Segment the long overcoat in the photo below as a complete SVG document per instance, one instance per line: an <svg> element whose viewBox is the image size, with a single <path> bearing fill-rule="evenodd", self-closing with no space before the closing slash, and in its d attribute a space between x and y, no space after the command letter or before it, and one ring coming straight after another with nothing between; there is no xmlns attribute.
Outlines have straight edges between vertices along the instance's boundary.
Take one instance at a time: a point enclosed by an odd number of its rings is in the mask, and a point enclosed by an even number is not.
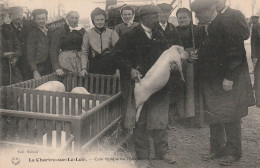
<svg viewBox="0 0 260 168"><path fill-rule="evenodd" d="M160 33L153 32L153 38L149 40L140 24L132 30L121 37L115 46L112 51L112 55L117 65L120 70L121 84L122 93L125 100L123 106L123 111L126 111L125 115L123 115L124 119L124 126L131 129L135 127L135 117L136 113L134 97L133 93L134 87L134 82L130 78L130 74L131 68L137 69L144 76L156 61L165 49L166 44L161 37ZM148 112L147 123L147 129L162 129L166 128L168 121L169 95L168 85L159 91L153 94L145 103L141 113L145 110L149 111Z"/></svg>
<svg viewBox="0 0 260 168"><path fill-rule="evenodd" d="M242 118L248 114L248 107L255 104L249 72L243 40L239 37L234 36L231 32L234 25L233 19L229 17L221 17L219 14L211 23L208 27L208 35L200 50L199 57L199 74L204 96L204 102L208 110L206 117L209 124L222 122L220 123L230 122ZM230 91L223 90L222 82L225 79L233 81L233 89Z"/></svg>

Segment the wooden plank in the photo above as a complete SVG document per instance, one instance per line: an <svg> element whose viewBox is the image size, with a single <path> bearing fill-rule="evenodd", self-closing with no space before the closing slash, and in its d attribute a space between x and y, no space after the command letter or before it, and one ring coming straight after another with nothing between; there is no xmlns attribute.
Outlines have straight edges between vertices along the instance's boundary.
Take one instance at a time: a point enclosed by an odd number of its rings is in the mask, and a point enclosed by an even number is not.
<svg viewBox="0 0 260 168"><path fill-rule="evenodd" d="M57 93L53 92L52 97L52 114L56 114L57 113L56 110L57 106L56 108L57 105L56 104L56 94Z"/></svg>
<svg viewBox="0 0 260 168"><path fill-rule="evenodd" d="M69 115L69 96L67 92L65 95L65 115Z"/></svg>
<svg viewBox="0 0 260 168"><path fill-rule="evenodd" d="M59 106L58 113L59 114L63 114L63 97L65 97L65 93L57 93L58 96L57 97L59 98L58 103L59 103L58 108Z"/></svg>
<svg viewBox="0 0 260 168"><path fill-rule="evenodd" d="M76 112L75 105L76 96L73 94L70 95L71 99L71 115L74 116L76 115L76 113L75 110Z"/></svg>
<svg viewBox="0 0 260 168"><path fill-rule="evenodd" d="M35 144L35 139L34 135L35 127L36 123L34 122L37 120L29 118L27 121L28 128L27 135L28 133L27 138L27 142L30 144Z"/></svg>
<svg viewBox="0 0 260 168"><path fill-rule="evenodd" d="M16 122L17 124L17 118L15 117L9 117L10 127L8 133L9 131L9 140L13 142L16 140L17 126Z"/></svg>
<svg viewBox="0 0 260 168"><path fill-rule="evenodd" d="M32 79L32 88L36 88L36 83L35 79Z"/></svg>
<svg viewBox="0 0 260 168"><path fill-rule="evenodd" d="M88 111L90 107L89 106L89 96L85 96L84 100L85 98L85 111L87 112Z"/></svg>
<svg viewBox="0 0 260 168"><path fill-rule="evenodd" d="M87 77L84 77L84 87L88 90L86 91L90 92L89 81L89 76L85 76Z"/></svg>
<svg viewBox="0 0 260 168"><path fill-rule="evenodd" d="M9 128L9 123L7 121L7 117L3 115L1 115L0 118L0 139L1 141L6 140L7 136L8 126Z"/></svg>
<svg viewBox="0 0 260 168"><path fill-rule="evenodd" d="M113 95L116 94L116 90L117 82L117 78L115 77L113 77L113 82L112 89L112 93Z"/></svg>
<svg viewBox="0 0 260 168"><path fill-rule="evenodd" d="M26 119L24 118L19 118L18 121L18 129L17 134L19 142L24 142L25 144L26 140Z"/></svg>
<svg viewBox="0 0 260 168"><path fill-rule="evenodd" d="M33 109L32 110L33 112L37 112L37 90L33 90L32 93L32 98L33 106L32 104Z"/></svg>
<svg viewBox="0 0 260 168"><path fill-rule="evenodd" d="M67 122L65 122L65 127L64 125L65 129L64 127L66 134L66 142L70 139L71 135L71 123ZM72 145L71 143L70 148L71 150Z"/></svg>
<svg viewBox="0 0 260 168"><path fill-rule="evenodd" d="M36 121L37 135L37 139L36 137L37 143L38 145L42 145L43 143L44 128L44 121L42 120L38 120Z"/></svg>
<svg viewBox="0 0 260 168"><path fill-rule="evenodd" d="M111 77L107 77L107 85L106 86L107 90L106 94L110 95L111 93Z"/></svg>
<svg viewBox="0 0 260 168"><path fill-rule="evenodd" d="M78 114L76 115L81 115L82 113L82 100L84 97L84 95L79 95L78 98Z"/></svg>
<svg viewBox="0 0 260 168"><path fill-rule="evenodd" d="M90 88L89 92L92 94L93 94L93 86L94 88L93 84L94 82L94 78L93 74L89 74L90 78Z"/></svg>
<svg viewBox="0 0 260 168"><path fill-rule="evenodd" d="M1 109L6 108L7 99L6 98L6 87L0 87L0 108L3 108Z"/></svg>
<svg viewBox="0 0 260 168"><path fill-rule="evenodd" d="M20 111L24 111L24 89L23 88L19 88L19 99L18 103L19 109Z"/></svg>
<svg viewBox="0 0 260 168"><path fill-rule="evenodd" d="M61 136L62 126L62 122L57 121L56 124L56 147L61 147Z"/></svg>
<svg viewBox="0 0 260 168"><path fill-rule="evenodd" d="M96 79L95 84L95 93L98 94L100 93L99 88L100 87L99 83L100 79L99 81L100 75L98 74L96 75L95 76Z"/></svg>
<svg viewBox="0 0 260 168"><path fill-rule="evenodd" d="M30 111L31 102L30 91L27 89L24 90L26 100L25 103L25 111Z"/></svg>
<svg viewBox="0 0 260 168"><path fill-rule="evenodd" d="M52 146L52 134L53 126L53 122L48 120L45 120L45 128L47 135L47 146Z"/></svg>
<svg viewBox="0 0 260 168"><path fill-rule="evenodd" d="M104 92L105 88L105 76L103 74L101 77L101 94L102 94L106 93Z"/></svg>
<svg viewBox="0 0 260 168"><path fill-rule="evenodd" d="M51 102L49 101L51 101L50 96L50 92L48 92L44 91L44 94L46 98L46 113L49 113L47 114L51 113L51 108L50 110L51 105L50 107ZM49 76L48 75L48 77L49 77Z"/></svg>
<svg viewBox="0 0 260 168"><path fill-rule="evenodd" d="M12 105L12 99L11 90L12 92L11 87L6 87L6 95L7 103L7 107L5 108L10 109L11 109Z"/></svg>
<svg viewBox="0 0 260 168"><path fill-rule="evenodd" d="M18 105L18 100L19 90L18 89L20 88L14 88L16 87L12 88L13 92L12 95L13 93L12 97L13 107L12 109L17 110L19 110Z"/></svg>
<svg viewBox="0 0 260 168"><path fill-rule="evenodd" d="M44 93L43 95L44 92L40 90L39 89L37 93L39 97L39 112L41 113L45 112L43 110L43 99Z"/></svg>

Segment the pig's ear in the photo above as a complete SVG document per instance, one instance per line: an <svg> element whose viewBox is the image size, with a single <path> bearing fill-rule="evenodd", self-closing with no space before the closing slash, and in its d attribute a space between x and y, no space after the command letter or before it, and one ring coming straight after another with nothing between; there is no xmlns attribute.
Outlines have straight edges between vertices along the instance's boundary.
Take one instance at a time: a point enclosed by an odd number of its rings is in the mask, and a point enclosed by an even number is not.
<svg viewBox="0 0 260 168"><path fill-rule="evenodd" d="M180 46L176 46L176 48L182 59L187 59L188 58L188 54L184 49L184 48Z"/></svg>

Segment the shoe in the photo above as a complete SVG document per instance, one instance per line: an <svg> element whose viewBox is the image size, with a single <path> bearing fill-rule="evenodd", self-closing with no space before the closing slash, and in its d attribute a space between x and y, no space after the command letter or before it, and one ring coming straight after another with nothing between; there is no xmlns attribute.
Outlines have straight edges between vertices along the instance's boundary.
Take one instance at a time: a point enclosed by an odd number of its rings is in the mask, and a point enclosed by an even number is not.
<svg viewBox="0 0 260 168"><path fill-rule="evenodd" d="M204 161L215 160L217 158L215 153L209 153L205 155L204 154L203 159Z"/></svg>
<svg viewBox="0 0 260 168"><path fill-rule="evenodd" d="M219 159L219 164L223 166L232 166L235 161L236 163L239 159L239 158L232 156L224 156Z"/></svg>
<svg viewBox="0 0 260 168"><path fill-rule="evenodd" d="M170 164L172 164L176 162L177 161L175 157L173 156L175 155L171 155L168 153L164 155L163 154L162 160L167 163Z"/></svg>

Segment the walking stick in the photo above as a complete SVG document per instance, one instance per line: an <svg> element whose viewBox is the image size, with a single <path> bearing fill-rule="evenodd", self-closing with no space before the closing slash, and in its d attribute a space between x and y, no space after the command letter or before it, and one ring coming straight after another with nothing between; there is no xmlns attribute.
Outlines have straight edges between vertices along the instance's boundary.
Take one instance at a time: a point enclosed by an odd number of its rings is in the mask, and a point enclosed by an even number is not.
<svg viewBox="0 0 260 168"><path fill-rule="evenodd" d="M9 57L9 80L10 86L12 83L12 68L11 59Z"/></svg>
<svg viewBox="0 0 260 168"><path fill-rule="evenodd" d="M193 49L194 51L196 47L195 44L194 31L193 22L193 15L191 10L190 14L191 12L191 24L190 22L191 26L192 40ZM189 0L189 6L191 6L191 0Z"/></svg>

